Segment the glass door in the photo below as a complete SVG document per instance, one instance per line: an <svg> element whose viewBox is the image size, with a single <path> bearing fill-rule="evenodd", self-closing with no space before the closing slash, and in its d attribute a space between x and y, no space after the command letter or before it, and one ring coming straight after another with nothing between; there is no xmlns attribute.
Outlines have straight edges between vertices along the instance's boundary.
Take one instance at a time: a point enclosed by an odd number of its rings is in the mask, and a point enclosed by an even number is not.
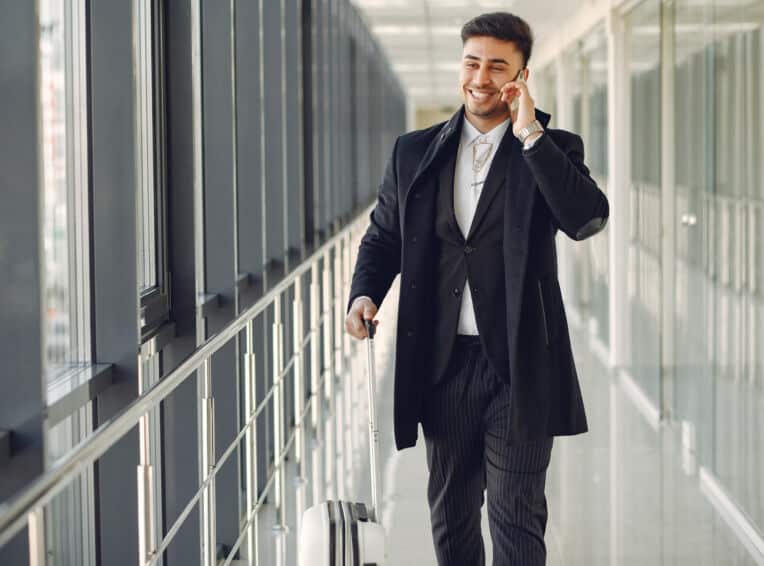
<svg viewBox="0 0 764 566"><path fill-rule="evenodd" d="M710 456L713 425L713 350L715 326L712 322L714 295L713 235L714 231L714 159L712 114L714 106L712 83L714 72L710 4L705 6L689 0L680 0L675 6L674 110L676 207L675 290L675 370L674 410L676 419L684 421L701 461ZM694 29L694 34L680 31Z"/></svg>
<svg viewBox="0 0 764 566"><path fill-rule="evenodd" d="M764 250L764 166L761 159L764 110L762 83L764 3L677 1L675 16L675 100L676 240L675 375L674 406L675 418L682 421L699 464L714 475L730 499L760 531L764 525L764 453L761 448L764 435L764 380L762 368L764 309L762 301Z"/></svg>
<svg viewBox="0 0 764 566"><path fill-rule="evenodd" d="M713 45L713 78L710 82L714 98L712 111L714 159L713 230L708 239L713 268L714 314L711 325L714 330L714 408L713 459L707 464L732 500L762 533L764 529L764 395L761 360L764 341L761 329L764 316L762 305L762 258L764 207L764 172L762 168L762 118L764 110L762 82L764 78L762 69L764 12L764 2L716 2L712 13Z"/></svg>
<svg viewBox="0 0 764 566"><path fill-rule="evenodd" d="M655 408L660 407L661 375L661 235L661 164L660 160L661 124L661 49L660 45L661 11L660 2L656 0L645 0L626 15L628 65L630 84L631 128L631 163L629 240L627 261L628 271L627 290L629 315L628 364L626 370Z"/></svg>

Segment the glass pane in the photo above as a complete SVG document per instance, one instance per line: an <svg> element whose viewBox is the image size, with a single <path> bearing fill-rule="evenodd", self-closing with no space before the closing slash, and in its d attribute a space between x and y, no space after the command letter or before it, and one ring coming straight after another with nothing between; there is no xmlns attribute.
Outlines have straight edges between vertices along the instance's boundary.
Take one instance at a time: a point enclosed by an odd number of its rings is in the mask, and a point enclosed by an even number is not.
<svg viewBox="0 0 764 566"><path fill-rule="evenodd" d="M155 132L155 86L154 64L156 56L153 35L153 15L150 2L140 1L137 5L138 23L138 32L136 65L138 129L137 134L137 143L138 177L139 187L137 192L139 216L137 235L139 260L137 274L139 292L144 292L157 286L157 232L156 228L157 216L156 206L157 202L156 174L157 170L155 156L156 147Z"/></svg>
<svg viewBox="0 0 764 566"><path fill-rule="evenodd" d="M95 564L95 538L96 530L94 522L95 515L94 484L93 467L89 466L86 470L68 484L50 503L45 509L47 564L69 564L86 565ZM63 420L48 431L48 457L51 462L65 456L68 451L92 431L92 406L88 404L73 415Z"/></svg>
<svg viewBox="0 0 764 566"><path fill-rule="evenodd" d="M764 347L761 266L763 190L761 129L762 111L762 65L764 2L714 2L713 23L714 44L712 92L714 109L707 115L714 118L714 177L713 212L716 233L712 234L715 296L714 313L715 340L714 359L716 372L714 392L715 422L713 470L732 498L760 529L764 528L764 491L761 486L764 475L764 451L762 447L764 428L764 395L761 360Z"/></svg>
<svg viewBox="0 0 764 566"><path fill-rule="evenodd" d="M607 178L608 172L607 154L608 148L607 64L608 58L607 35L603 26L590 33L582 45L580 59L581 64L582 104L582 135L585 147L585 161L593 177L602 191L608 194ZM587 285L588 293L587 302L591 316L590 321L594 333L604 345L608 345L609 337L609 238L606 233L585 241L584 246L588 254L588 265L584 272L589 278Z"/></svg>
<svg viewBox="0 0 764 566"><path fill-rule="evenodd" d="M561 119L560 126L581 136L586 144L583 123L584 119L582 100L586 86L581 83L583 78L580 45L575 43L562 54L562 66L558 70L561 89L564 94L559 100L558 110ZM576 243L560 233L558 238L560 249L560 253L569 258L567 264L562 264L561 269L568 272L561 274L564 290L564 297L567 305L574 308L583 316L588 316L589 278L589 267L588 246Z"/></svg>
<svg viewBox="0 0 764 566"><path fill-rule="evenodd" d="M549 127L555 127L557 110L556 107L556 91L557 87L555 69L553 64L549 64L541 70L529 74L530 89L535 93L536 107L552 115L549 125Z"/></svg>
<svg viewBox="0 0 764 566"><path fill-rule="evenodd" d="M628 290L630 329L628 371L656 407L660 404L660 222L661 215L660 166L660 3L656 0L646 0L627 15L626 22L628 33L628 59L630 77L631 127L630 239L628 253Z"/></svg>
<svg viewBox="0 0 764 566"><path fill-rule="evenodd" d="M603 192L607 192L607 38L604 27L600 26L587 35L585 39L575 44L563 54L562 69L566 81L565 96L569 109L570 130L581 136L584 144L585 162L591 174ZM569 271L564 275L566 304L573 306L586 320L591 330L603 344L607 343L609 334L608 313L608 237L603 235L579 244L561 236L558 243L559 249L569 259L562 268ZM544 89L551 91L554 87L554 75L551 73L551 86Z"/></svg>
<svg viewBox="0 0 764 566"><path fill-rule="evenodd" d="M675 15L674 105L676 201L675 290L675 413L677 418L689 422L697 439L696 452L701 463L709 461L713 427L713 371L712 364L713 338L712 327L713 295L711 266L708 261L711 243L709 236L712 223L710 212L713 192L713 124L708 118L711 114L712 40L710 3L704 6L690 0L684 0L676 4ZM691 215L695 220L694 225L687 222Z"/></svg>
<svg viewBox="0 0 764 566"><path fill-rule="evenodd" d="M763 188L761 125L762 116L762 31L764 4L760 2L701 3L683 0L675 6L675 105L677 209L676 272L676 415L693 435L699 464L713 471L726 492L760 530L764 525L764 496L761 487L764 465L761 441L764 431L762 375L764 308L762 302Z"/></svg>
<svg viewBox="0 0 764 566"><path fill-rule="evenodd" d="M41 154L43 177L42 187L44 260L44 297L45 319L44 356L46 370L51 379L72 366L90 360L88 329L88 258L86 118L83 110L85 98L83 37L78 34L80 21L69 16L69 4L61 0L41 0L40 5L40 91L42 142Z"/></svg>
<svg viewBox="0 0 764 566"><path fill-rule="evenodd" d="M40 95L42 138L41 158L43 175L42 194L42 226L44 246L44 359L48 383L64 379L91 360L89 328L89 258L87 120L85 45L86 45L84 4L67 0L41 0L39 4ZM48 564L95 564L94 523L92 468L88 468L51 501L45 510L45 536ZM46 461L48 466L64 455L92 429L91 409L90 404L46 431Z"/></svg>

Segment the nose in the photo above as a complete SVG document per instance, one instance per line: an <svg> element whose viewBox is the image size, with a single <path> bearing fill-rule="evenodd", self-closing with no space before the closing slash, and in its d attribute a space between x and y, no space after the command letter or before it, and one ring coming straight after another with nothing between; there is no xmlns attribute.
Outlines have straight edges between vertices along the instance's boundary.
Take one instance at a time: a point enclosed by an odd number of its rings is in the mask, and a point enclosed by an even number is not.
<svg viewBox="0 0 764 566"><path fill-rule="evenodd" d="M484 86L490 83L490 79L489 74L487 68L481 65L477 71L475 76L475 80L476 84L480 86Z"/></svg>

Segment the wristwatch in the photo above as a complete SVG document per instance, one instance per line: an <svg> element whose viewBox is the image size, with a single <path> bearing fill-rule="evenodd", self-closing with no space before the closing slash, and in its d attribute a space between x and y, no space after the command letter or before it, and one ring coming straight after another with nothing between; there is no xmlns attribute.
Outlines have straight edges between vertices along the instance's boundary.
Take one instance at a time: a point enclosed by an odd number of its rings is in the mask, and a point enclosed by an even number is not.
<svg viewBox="0 0 764 566"><path fill-rule="evenodd" d="M536 132L543 132L544 128L538 120L539 119L535 119L528 125L519 130L516 136L520 141L522 143L524 143L527 137L532 134Z"/></svg>

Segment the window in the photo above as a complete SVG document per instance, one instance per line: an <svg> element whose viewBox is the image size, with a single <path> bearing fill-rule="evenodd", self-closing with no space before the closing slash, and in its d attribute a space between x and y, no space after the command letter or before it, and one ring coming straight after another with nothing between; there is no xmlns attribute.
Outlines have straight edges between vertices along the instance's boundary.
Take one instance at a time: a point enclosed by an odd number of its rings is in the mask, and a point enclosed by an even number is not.
<svg viewBox="0 0 764 566"><path fill-rule="evenodd" d="M586 163L602 192L608 193L608 126L607 75L608 49L606 32L603 25L592 30L580 44L581 85L582 91L580 112L582 117L581 132L585 146ZM594 331L604 345L609 343L609 239L606 235L589 239L586 244L588 257L583 269L589 273L586 278L587 288L587 300L594 324Z"/></svg>
<svg viewBox="0 0 764 566"><path fill-rule="evenodd" d="M139 214L137 230L138 240L138 291L141 296L141 329L144 336L167 320L169 315L169 277L166 260L166 160L164 64L163 2L137 2L135 7L138 33L136 48L136 93L137 144L136 148L137 196Z"/></svg>
<svg viewBox="0 0 764 566"><path fill-rule="evenodd" d="M85 370L91 361L89 290L90 286L88 168L88 124L85 8L83 3L69 0L41 0L39 6L39 39L42 195L44 346L43 358L48 390L61 386ZM53 499L45 511L46 553L52 563L94 564L95 545L94 541L93 478L92 468L87 468L79 477ZM92 408L89 402L46 432L46 460L53 463L92 430Z"/></svg>
<svg viewBox="0 0 764 566"><path fill-rule="evenodd" d="M63 0L42 0L40 4L40 72L42 203L44 306L44 365L49 382L72 368L90 361L89 319L89 280L88 167L84 19L79 10Z"/></svg>
<svg viewBox="0 0 764 566"><path fill-rule="evenodd" d="M661 87L660 83L661 63L660 59L661 5L657 0L646 0L634 8L626 17L631 116L630 131L631 143L630 238L628 256L628 286L630 329L630 356L629 371L653 403L660 405L661 370L660 366L661 306L661 185Z"/></svg>

